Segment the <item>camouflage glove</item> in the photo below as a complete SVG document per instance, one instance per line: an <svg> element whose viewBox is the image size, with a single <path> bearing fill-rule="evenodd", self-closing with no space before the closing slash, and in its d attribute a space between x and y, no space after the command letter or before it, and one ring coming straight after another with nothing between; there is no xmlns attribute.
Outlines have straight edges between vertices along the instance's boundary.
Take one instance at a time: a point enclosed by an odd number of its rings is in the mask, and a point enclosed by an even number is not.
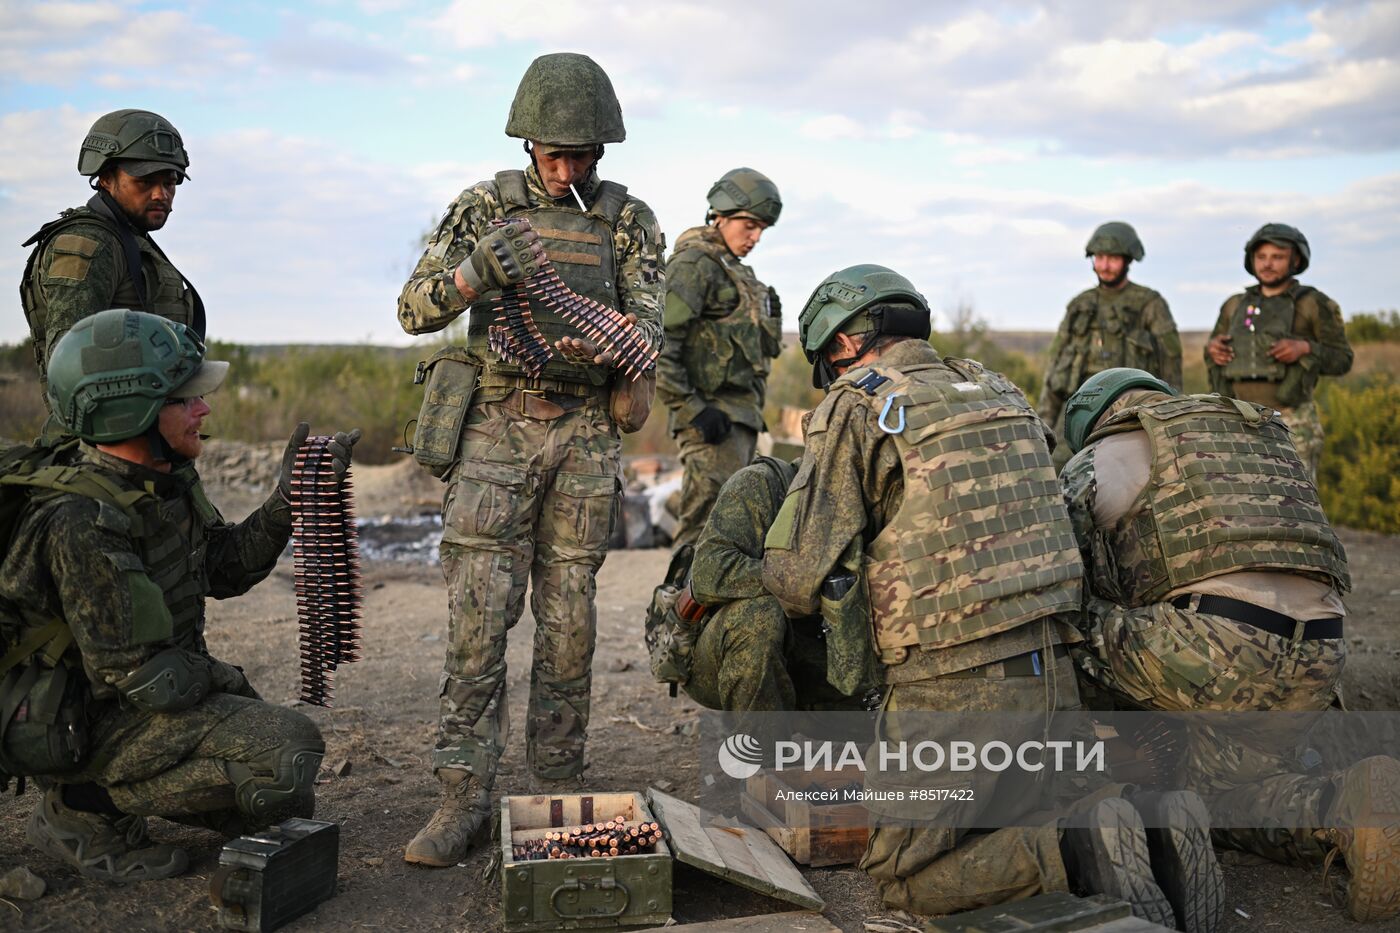
<svg viewBox="0 0 1400 933"><path fill-rule="evenodd" d="M473 251L457 269L465 283L480 295L517 283L536 272L546 257L543 248L539 243L539 237L527 220L519 219L493 230L480 240Z"/></svg>
<svg viewBox="0 0 1400 933"><path fill-rule="evenodd" d="M732 427L731 420L724 412L714 407L707 407L691 420L691 424L700 431L704 442L712 445L718 443L728 436Z"/></svg>
<svg viewBox="0 0 1400 933"><path fill-rule="evenodd" d="M284 453L279 475L278 494L290 505L291 487L297 454L311 432L308 422L301 422L297 426ZM337 479L344 479L351 463L353 446L362 436L361 430L357 428L348 433L337 432L327 446L332 458L332 467Z"/></svg>

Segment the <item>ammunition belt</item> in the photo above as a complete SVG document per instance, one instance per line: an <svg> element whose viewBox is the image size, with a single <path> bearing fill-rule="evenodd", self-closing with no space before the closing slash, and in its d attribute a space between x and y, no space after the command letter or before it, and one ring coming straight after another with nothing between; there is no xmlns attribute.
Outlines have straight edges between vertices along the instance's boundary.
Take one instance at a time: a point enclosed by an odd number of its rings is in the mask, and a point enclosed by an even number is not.
<svg viewBox="0 0 1400 933"><path fill-rule="evenodd" d="M302 682L301 701L329 708L332 697L331 676L339 664L360 660L360 587L358 536L349 477L337 478L332 469L328 435L309 436L297 453L292 478L290 500L293 512L294 580L299 624Z"/></svg>
<svg viewBox="0 0 1400 933"><path fill-rule="evenodd" d="M1307 641L1343 637L1343 618L1331 617L1308 621L1302 621L1251 603L1222 596L1187 593L1169 600L1174 607L1223 618L1259 629L1286 639Z"/></svg>

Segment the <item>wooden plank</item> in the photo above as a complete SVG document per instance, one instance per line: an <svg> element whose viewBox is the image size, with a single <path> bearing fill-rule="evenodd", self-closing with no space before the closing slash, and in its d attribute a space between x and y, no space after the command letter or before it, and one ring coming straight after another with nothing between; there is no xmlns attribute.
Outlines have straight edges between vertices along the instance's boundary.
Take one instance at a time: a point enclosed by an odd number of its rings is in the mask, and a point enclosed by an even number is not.
<svg viewBox="0 0 1400 933"><path fill-rule="evenodd" d="M668 926L667 930L679 930L688 933L729 933L736 930L742 933L788 933L793 930L799 933L840 933L840 929L818 913L802 911L770 914Z"/></svg>
<svg viewBox="0 0 1400 933"><path fill-rule="evenodd" d="M746 789L742 794L740 802L742 812L752 823L765 831L781 848L790 853L794 852L793 831L778 820L762 802L750 797Z"/></svg>
<svg viewBox="0 0 1400 933"><path fill-rule="evenodd" d="M714 814L703 813L695 806L648 787L647 798L679 860L754 891L816 910L824 909L824 902L788 858L764 832L741 822L722 820Z"/></svg>

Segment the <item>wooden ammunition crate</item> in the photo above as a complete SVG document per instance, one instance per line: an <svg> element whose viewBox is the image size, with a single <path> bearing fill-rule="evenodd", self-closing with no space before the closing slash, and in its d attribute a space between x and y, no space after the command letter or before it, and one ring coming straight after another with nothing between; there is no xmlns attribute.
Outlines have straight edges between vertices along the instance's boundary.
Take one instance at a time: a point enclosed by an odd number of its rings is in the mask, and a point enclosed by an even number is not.
<svg viewBox="0 0 1400 933"><path fill-rule="evenodd" d="M869 835L868 812L862 803L843 800L842 790L853 785L860 786L862 776L858 769L803 771L792 776L798 783L789 787L782 775L765 770L748 778L740 802L744 816L767 833L795 862L815 867L855 863L864 855ZM836 793L836 800L826 802L780 798L779 794L811 791Z"/></svg>
<svg viewBox="0 0 1400 933"><path fill-rule="evenodd" d="M502 893L503 927L507 933L522 931L618 927L627 925L664 924L670 916L672 904L672 855L665 838L656 843L654 852L603 858L514 861L512 846L541 838L553 829L609 820L619 815L630 821L655 819L641 794L632 792L504 797L501 802Z"/></svg>

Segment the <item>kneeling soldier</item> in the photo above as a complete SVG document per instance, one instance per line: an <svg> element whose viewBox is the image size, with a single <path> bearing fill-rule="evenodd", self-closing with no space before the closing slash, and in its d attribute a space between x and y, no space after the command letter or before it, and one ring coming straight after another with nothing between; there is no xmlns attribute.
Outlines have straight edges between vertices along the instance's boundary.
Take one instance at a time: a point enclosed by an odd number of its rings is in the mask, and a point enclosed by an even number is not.
<svg viewBox="0 0 1400 933"><path fill-rule="evenodd" d="M289 497L293 463L309 426L299 425L284 459L277 491L241 524L227 523L206 497L193 463L203 449L200 429L211 408L202 397L221 385L229 364L205 360L203 344L190 328L143 312L111 309L81 320L57 343L50 361L47 390L53 415L76 438L54 446L6 451L3 467L5 499L24 494L0 569L0 778L34 776L45 790L27 830L30 843L89 877L121 882L170 877L187 868L186 851L148 840L144 817L159 816L235 835L314 811L314 781L325 746L316 725L302 713L262 701L239 668L210 656L204 640L204 599L237 596L268 576L289 540L292 518ZM332 447L337 472L346 470L358 432L337 435Z"/></svg>
<svg viewBox="0 0 1400 933"><path fill-rule="evenodd" d="M1066 441L1076 453L1060 477L1088 572L1087 648L1078 659L1087 679L1123 707L1169 711L1321 711L1330 706L1345 663L1342 596L1351 586L1344 552L1324 514L1311 475L1276 410L1216 395L1182 395L1141 369L1111 369L1092 376L1067 402ZM1226 737L1214 728L1191 728L1185 767L1188 781L1210 795L1218 842L1288 863L1320 863L1338 848L1352 871L1346 906L1355 920L1384 919L1400 910L1400 761L1376 756L1332 775L1299 775L1256 734Z"/></svg>

